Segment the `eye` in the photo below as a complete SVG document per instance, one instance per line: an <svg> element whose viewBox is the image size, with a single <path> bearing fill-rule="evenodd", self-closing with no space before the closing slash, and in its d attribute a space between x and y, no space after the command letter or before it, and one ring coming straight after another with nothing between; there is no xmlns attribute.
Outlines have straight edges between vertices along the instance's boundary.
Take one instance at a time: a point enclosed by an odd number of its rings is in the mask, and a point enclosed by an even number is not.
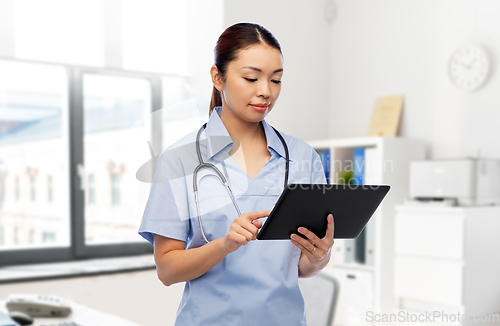
<svg viewBox="0 0 500 326"><path fill-rule="evenodd" d="M281 80L272 80L270 81L276 84L281 84Z"/></svg>
<svg viewBox="0 0 500 326"><path fill-rule="evenodd" d="M254 82L258 80L255 78L245 78L245 77L243 78L249 82Z"/></svg>

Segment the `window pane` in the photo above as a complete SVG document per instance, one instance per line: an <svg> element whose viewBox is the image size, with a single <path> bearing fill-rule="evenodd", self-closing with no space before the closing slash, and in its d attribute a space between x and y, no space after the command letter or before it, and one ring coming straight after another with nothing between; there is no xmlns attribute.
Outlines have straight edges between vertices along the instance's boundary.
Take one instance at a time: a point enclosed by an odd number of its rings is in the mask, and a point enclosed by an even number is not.
<svg viewBox="0 0 500 326"><path fill-rule="evenodd" d="M15 49L17 58L35 60L97 66L103 66L104 60L104 23L103 12L104 6L102 0L69 1L65 0L15 0Z"/></svg>
<svg viewBox="0 0 500 326"><path fill-rule="evenodd" d="M68 140L67 79L65 70L59 67L21 63L9 61L0 61L0 178L4 187L4 199L0 205L0 224L3 230L3 240L0 249L9 249L49 246L69 246L69 223L70 219L69 202L69 165ZM42 242L42 235L45 231L54 234L48 241ZM46 180L51 176L51 190L47 187Z"/></svg>
<svg viewBox="0 0 500 326"><path fill-rule="evenodd" d="M147 140L150 134L150 123L144 123L140 120L151 115L151 83L144 79L86 74L83 79L84 91L84 164L87 183L86 187L85 226L85 239L87 244L95 244L138 241L142 241L137 233L149 191L149 184L139 182L136 178L136 172L142 164L151 159Z"/></svg>
<svg viewBox="0 0 500 326"><path fill-rule="evenodd" d="M154 0L139 1L133 0L122 0L123 43L123 69L182 74L187 72L187 37L186 4L185 0L174 1Z"/></svg>

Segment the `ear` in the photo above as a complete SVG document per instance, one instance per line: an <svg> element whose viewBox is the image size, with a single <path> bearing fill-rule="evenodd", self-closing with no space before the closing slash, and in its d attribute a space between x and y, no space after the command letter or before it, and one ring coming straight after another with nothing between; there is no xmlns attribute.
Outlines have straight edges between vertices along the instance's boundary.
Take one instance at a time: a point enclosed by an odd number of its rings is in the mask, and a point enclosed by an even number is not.
<svg viewBox="0 0 500 326"><path fill-rule="evenodd" d="M218 69L216 65L213 65L211 68L210 72L212 80L214 86L217 90L222 91L223 87L222 86L222 76L219 74Z"/></svg>

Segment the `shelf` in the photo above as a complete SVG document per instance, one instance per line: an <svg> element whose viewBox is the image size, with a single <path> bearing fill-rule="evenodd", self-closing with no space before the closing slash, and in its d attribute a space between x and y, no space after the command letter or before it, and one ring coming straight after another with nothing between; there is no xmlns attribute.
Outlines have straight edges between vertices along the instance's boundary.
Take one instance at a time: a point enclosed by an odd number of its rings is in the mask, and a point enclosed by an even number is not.
<svg viewBox="0 0 500 326"><path fill-rule="evenodd" d="M332 139L312 140L307 142L314 148L342 147L363 147L380 146L386 144L392 145L403 144L412 144L423 145L423 142L420 140L416 140L397 137L359 137L355 138L344 138Z"/></svg>
<svg viewBox="0 0 500 326"><path fill-rule="evenodd" d="M365 228L365 241L360 241L341 239L336 240L332 252L332 258L326 270L333 275L337 273L342 285L357 293L339 293L339 303L346 311L339 311L335 318L335 323L345 325L357 325L359 320L364 320L364 314L358 309L355 314L349 313L350 305L355 303L358 298L374 298L367 301L370 310L376 313L389 313L396 305L396 299L394 293L394 263L395 257L394 238L395 206L402 203L408 197L409 185L409 167L411 161L425 159L425 143L421 141L395 137L361 137L357 138L315 140L308 143L319 152L329 150L329 173L330 183L336 183L341 171L349 170L349 164L360 164L354 162L362 162L362 175L358 176L363 183L369 185L378 185L383 184L390 185L391 189L370 220ZM364 264L355 261L356 247L360 245L364 248ZM363 154L359 153L355 161L354 154L356 148L364 148Z"/></svg>

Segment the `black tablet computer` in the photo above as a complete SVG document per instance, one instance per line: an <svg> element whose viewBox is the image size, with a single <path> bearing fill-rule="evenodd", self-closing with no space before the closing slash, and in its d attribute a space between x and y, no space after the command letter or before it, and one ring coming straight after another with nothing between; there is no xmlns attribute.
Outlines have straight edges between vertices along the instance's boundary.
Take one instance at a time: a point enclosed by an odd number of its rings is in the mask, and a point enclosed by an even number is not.
<svg viewBox="0 0 500 326"><path fill-rule="evenodd" d="M366 225L371 217L390 189L389 185L329 185L307 184L289 184L279 198L257 236L258 240L268 240L289 239L292 233L302 235L296 230L301 226L313 231L318 237L322 238L326 235L328 214L333 214L334 220L334 239L352 239L357 237Z"/></svg>

